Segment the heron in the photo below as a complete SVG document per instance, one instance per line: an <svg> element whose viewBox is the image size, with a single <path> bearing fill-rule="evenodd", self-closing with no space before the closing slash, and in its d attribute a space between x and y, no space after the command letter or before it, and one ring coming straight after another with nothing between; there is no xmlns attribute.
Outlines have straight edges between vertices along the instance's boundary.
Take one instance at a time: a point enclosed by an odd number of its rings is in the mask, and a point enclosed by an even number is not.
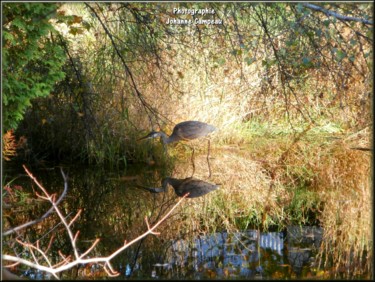
<svg viewBox="0 0 375 282"><path fill-rule="evenodd" d="M187 198L194 198L202 196L208 193L217 189L221 184L213 184L206 182L202 180L191 177L183 179L179 179L170 177L165 177L162 182L162 187L150 188L148 187L138 186L150 192L154 193L167 192L168 184L174 188L175 193L178 197L182 197L189 193Z"/></svg>
<svg viewBox="0 0 375 282"><path fill-rule="evenodd" d="M163 144L164 145L180 141L188 141L199 138L204 137L208 135L212 132L216 130L215 126L203 122L197 121L185 121L180 123L176 124L171 135L169 137L164 131L152 131L148 134L138 140L161 137ZM211 175L211 171L209 161L210 145L210 141L208 138L208 148L207 159L209 170L209 178ZM193 175L195 171L194 156L194 148L192 147L192 153Z"/></svg>

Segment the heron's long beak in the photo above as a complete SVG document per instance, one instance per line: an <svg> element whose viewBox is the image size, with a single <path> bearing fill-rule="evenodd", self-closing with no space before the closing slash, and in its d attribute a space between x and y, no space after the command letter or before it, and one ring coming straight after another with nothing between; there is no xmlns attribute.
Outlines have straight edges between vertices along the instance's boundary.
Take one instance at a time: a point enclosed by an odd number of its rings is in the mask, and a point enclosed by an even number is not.
<svg viewBox="0 0 375 282"><path fill-rule="evenodd" d="M145 140L143 139L148 139L152 137L151 134L152 133L148 134L145 136L138 139L136 140L138 141Z"/></svg>
<svg viewBox="0 0 375 282"><path fill-rule="evenodd" d="M136 140L139 141L149 138L148 137L148 136L143 136L145 137L142 137Z"/></svg>
<svg viewBox="0 0 375 282"><path fill-rule="evenodd" d="M152 193L156 193L165 192L165 189L161 187L149 187L138 185L135 186L138 188L140 188Z"/></svg>

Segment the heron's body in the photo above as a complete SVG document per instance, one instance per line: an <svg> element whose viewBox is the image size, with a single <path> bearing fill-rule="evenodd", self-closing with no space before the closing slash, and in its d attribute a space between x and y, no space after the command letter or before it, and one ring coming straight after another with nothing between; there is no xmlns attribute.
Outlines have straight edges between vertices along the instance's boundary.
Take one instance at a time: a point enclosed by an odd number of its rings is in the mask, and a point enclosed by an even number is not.
<svg viewBox="0 0 375 282"><path fill-rule="evenodd" d="M161 137L164 144L168 144L173 142L177 142L183 140L187 141L203 137L214 131L216 128L209 124L203 122L197 121L186 121L177 124L174 128L172 133L169 137L162 131L156 132L158 131L153 131L144 137L140 139L153 138Z"/></svg>
<svg viewBox="0 0 375 282"><path fill-rule="evenodd" d="M188 198L194 198L202 196L210 192L215 190L219 187L218 185L209 183L192 177L181 179L172 178L168 177L163 180L163 188L166 189L168 183L169 184L174 188L174 189L177 196L182 197L186 194L189 193Z"/></svg>
<svg viewBox="0 0 375 282"><path fill-rule="evenodd" d="M163 179L162 183L162 187L154 188L148 188L142 187L150 192L155 193L165 192L168 188L168 184L173 187L177 196L182 197L188 193L187 198L194 198L202 196L214 190L218 189L219 185L210 183L191 177L183 179L179 179L168 177Z"/></svg>
<svg viewBox="0 0 375 282"><path fill-rule="evenodd" d="M179 123L175 126L171 135L166 141L168 141L165 143L170 143L182 140L191 140L206 136L207 135L212 132L216 129L215 127L209 124L197 121L187 121Z"/></svg>

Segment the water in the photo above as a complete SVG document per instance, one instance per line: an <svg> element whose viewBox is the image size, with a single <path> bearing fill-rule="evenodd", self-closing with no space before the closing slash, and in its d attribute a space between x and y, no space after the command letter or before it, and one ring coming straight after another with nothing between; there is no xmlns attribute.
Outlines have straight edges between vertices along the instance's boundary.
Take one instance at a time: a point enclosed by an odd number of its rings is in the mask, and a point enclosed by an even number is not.
<svg viewBox="0 0 375 282"><path fill-rule="evenodd" d="M233 231L229 232L225 231L209 234L179 233L168 227L174 224L174 218L170 218L165 225L157 230L161 232L160 236L151 235L135 243L112 260L112 267L121 274L117 277L109 279L253 279L304 278L310 275L316 264L315 258L322 239L322 230L316 227L304 227L290 226L283 232L261 232L257 230ZM173 206L179 198L171 190L167 193L153 194L138 188L139 184L150 187L160 182L162 171L135 168L127 171L114 171L77 167L64 167L64 172L69 175L69 186L67 195L60 205L61 210L70 222L78 210L82 208L82 213L72 226L72 230L80 232L77 241L77 246L80 253L85 252L98 237L101 241L89 255L91 257L107 256L123 245L125 240L130 241L148 229L143 217L147 216L151 224L155 222ZM46 219L42 225L37 225L23 230L21 238L35 243L37 239L43 248L47 248L51 235L55 235L50 252L55 263L59 260L58 250L64 255L72 254L72 248L65 230L57 217L53 215ZM51 169L29 169L50 193L62 194L64 183L59 168ZM64 279L81 279L85 277L101 279L108 276L98 264L86 264L64 272L59 276ZM24 191L37 191L37 187L23 171L13 170L9 167L4 170L5 182L17 177L11 184L21 186ZM12 270L22 276L26 276L31 279L51 279L51 275L24 266ZM4 249L8 252L16 250L19 256L32 260L31 254L19 247L14 248L13 234L4 239ZM39 217L51 206L32 202L28 208L29 220ZM3 232L9 228L9 222L5 219ZM13 215L15 222L24 218L20 219Z"/></svg>

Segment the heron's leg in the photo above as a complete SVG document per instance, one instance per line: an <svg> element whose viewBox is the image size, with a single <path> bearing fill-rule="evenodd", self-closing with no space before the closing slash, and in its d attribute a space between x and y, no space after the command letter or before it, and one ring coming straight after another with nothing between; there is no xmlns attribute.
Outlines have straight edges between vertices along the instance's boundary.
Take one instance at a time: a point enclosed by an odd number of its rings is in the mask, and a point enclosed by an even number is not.
<svg viewBox="0 0 375 282"><path fill-rule="evenodd" d="M194 158L194 154L195 152L194 147L191 147L192 151L192 155L191 159L193 168L192 176L191 176L192 178L195 172L195 167Z"/></svg>
<svg viewBox="0 0 375 282"><path fill-rule="evenodd" d="M167 157L168 156L168 152L167 145L163 143L162 142L163 145L164 153Z"/></svg>
<svg viewBox="0 0 375 282"><path fill-rule="evenodd" d="M210 139L208 139L208 145L207 160L209 172L209 174L208 178L212 177L211 176L211 171L209 159L210 149Z"/></svg>
<svg viewBox="0 0 375 282"><path fill-rule="evenodd" d="M195 152L194 146L184 143L183 144L184 146L190 148L192 152L191 159L191 161L193 169L192 176L191 176L192 178L195 172L195 164L194 160Z"/></svg>

